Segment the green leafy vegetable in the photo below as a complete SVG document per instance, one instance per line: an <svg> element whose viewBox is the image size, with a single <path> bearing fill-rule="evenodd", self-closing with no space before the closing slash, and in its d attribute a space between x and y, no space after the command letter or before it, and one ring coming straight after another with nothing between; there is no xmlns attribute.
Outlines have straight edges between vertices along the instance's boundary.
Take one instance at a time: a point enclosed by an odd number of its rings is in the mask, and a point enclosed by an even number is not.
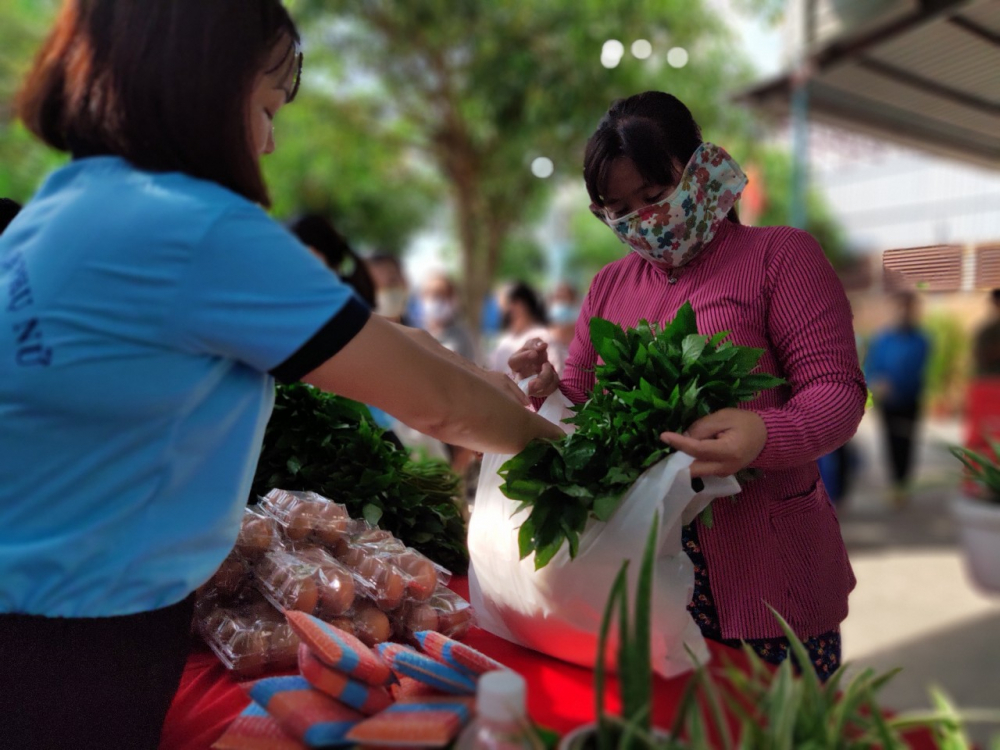
<svg viewBox="0 0 1000 750"><path fill-rule="evenodd" d="M725 341L728 331L709 336L699 334L694 310L688 302L679 310L673 321L661 329L644 320L634 329L625 329L607 320L592 317L590 324L591 341L602 362L596 369L596 383L588 402L573 408L574 416L567 421L576 426L576 433L558 442L535 441L501 467L504 494L531 511L518 534L521 558L534 553L536 570L545 566L565 542L569 543L571 556L575 556L578 539L589 518L608 520L626 492L641 474L673 451L659 437L664 431L683 432L697 420L719 410L753 400L763 390L779 386L785 381L768 374L754 372L764 350L737 346Z"/></svg>
<svg viewBox="0 0 1000 750"><path fill-rule="evenodd" d="M458 505L459 479L448 466L438 461L415 462L386 438L362 404L300 384L278 387L273 415L267 427L251 493L251 503L274 488L315 492L347 506L352 517L362 518L387 530L409 545L457 573L463 573L468 565L465 521Z"/></svg>

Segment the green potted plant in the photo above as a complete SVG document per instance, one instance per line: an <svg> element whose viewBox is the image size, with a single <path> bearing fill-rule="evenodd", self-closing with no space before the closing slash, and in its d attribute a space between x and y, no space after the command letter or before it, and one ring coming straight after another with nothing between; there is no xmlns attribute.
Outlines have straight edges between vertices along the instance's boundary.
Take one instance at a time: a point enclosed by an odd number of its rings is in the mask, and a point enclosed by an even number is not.
<svg viewBox="0 0 1000 750"><path fill-rule="evenodd" d="M877 747L883 750L907 750L906 731L920 729L932 731L940 750L970 750L963 728L965 721L1000 722L1000 710L956 710L940 692L933 691L935 710L909 713L886 719L876 695L900 670L879 674L868 668L845 683L848 665L844 665L824 683L811 668L798 670L796 664L810 664L807 650L780 613L772 609L790 643L792 656L775 669L766 665L749 647L745 647L749 669L730 663L713 674L700 664L688 682L668 733L652 726L653 678L650 662L650 625L657 519L653 521L636 586L634 608L630 615L628 597L628 562L623 563L604 609L595 672L596 722L579 728L560 740L559 750L706 750L715 747L725 750L866 750ZM617 664L621 709L619 717L605 712L606 662L611 625L617 614ZM738 726L738 739L734 738L724 707Z"/></svg>
<svg viewBox="0 0 1000 750"><path fill-rule="evenodd" d="M971 493L960 493L953 502L953 511L959 528L968 567L974 581L985 590L1000 593L1000 440L987 438L988 452L953 446L950 451L966 468L970 482L974 489Z"/></svg>
<svg viewBox="0 0 1000 750"><path fill-rule="evenodd" d="M654 744L663 750L672 750L669 737L661 731L653 729L651 718L653 687L653 674L651 664L651 620L654 565L659 517L657 512L651 525L636 586L634 610L630 616L628 598L628 561L624 562L615 580L604 611L598 642L598 653L595 668L596 723L585 725L566 736L560 743L560 750L605 750L650 747ZM609 715L605 708L607 654L612 622L617 613L617 666L621 712L619 717Z"/></svg>

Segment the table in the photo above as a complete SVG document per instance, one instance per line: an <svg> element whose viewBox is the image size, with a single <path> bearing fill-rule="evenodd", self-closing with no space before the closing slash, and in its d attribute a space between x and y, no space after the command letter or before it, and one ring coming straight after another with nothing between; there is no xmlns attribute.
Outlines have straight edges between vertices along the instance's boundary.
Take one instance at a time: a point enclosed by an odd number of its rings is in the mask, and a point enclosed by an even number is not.
<svg viewBox="0 0 1000 750"><path fill-rule="evenodd" d="M528 683L528 713L536 723L563 734L595 719L595 701L592 670L568 664L507 642L480 629L473 628L464 642L520 673ZM160 750L207 750L249 702L243 690L212 653L205 649L198 649L190 657L177 695L166 719ZM669 680L655 678L653 716L654 724L668 728L690 674ZM742 652L709 641L712 658L711 668L717 669L728 661L746 670L748 663ZM908 736L912 750L935 750L934 742L924 732ZM608 678L608 710L618 710L617 683L613 677ZM450 587L468 599L468 579L456 577Z"/></svg>

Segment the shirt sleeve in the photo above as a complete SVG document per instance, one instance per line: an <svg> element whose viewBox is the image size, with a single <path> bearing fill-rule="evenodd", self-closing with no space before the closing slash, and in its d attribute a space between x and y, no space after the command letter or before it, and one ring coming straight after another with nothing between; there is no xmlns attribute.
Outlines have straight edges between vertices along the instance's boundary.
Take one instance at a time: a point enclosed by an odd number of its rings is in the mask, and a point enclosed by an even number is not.
<svg viewBox="0 0 1000 750"><path fill-rule="evenodd" d="M769 433L764 450L751 466L755 468L777 470L791 468L817 459L846 443L854 434L863 415L867 392L858 361L850 305L840 282L817 242L808 233L795 231L776 254L768 273L769 300L768 335L780 366L791 389L791 398L783 407L759 411Z"/></svg>
<svg viewBox="0 0 1000 750"><path fill-rule="evenodd" d="M262 372L269 372L282 382L295 382L341 350L366 324L371 312L361 299L288 231L253 204L225 211L193 250L190 266L180 286L175 313L175 332L180 346L189 351L234 359Z"/></svg>

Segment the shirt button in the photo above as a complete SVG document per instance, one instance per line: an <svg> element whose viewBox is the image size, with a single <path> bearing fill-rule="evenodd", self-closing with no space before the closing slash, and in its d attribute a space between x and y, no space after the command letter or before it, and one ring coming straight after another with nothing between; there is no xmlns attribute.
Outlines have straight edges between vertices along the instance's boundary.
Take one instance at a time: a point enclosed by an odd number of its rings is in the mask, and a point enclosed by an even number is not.
<svg viewBox="0 0 1000 750"><path fill-rule="evenodd" d="M671 286L672 285L677 283L677 278L673 276L668 277L668 282Z"/></svg>

